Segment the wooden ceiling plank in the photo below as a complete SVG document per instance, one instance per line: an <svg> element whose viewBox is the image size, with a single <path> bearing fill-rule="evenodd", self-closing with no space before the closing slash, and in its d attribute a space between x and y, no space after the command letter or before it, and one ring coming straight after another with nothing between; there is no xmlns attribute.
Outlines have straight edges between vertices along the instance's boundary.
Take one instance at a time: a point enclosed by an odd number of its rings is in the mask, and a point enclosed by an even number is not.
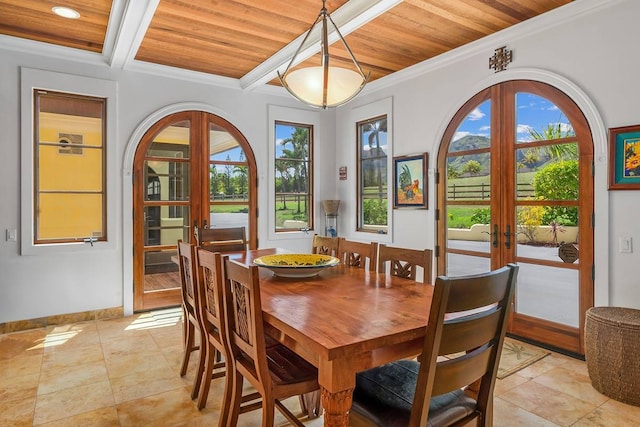
<svg viewBox="0 0 640 427"><path fill-rule="evenodd" d="M456 2L447 2L440 6L434 2L421 0L404 0L405 3L414 6L420 10L440 17L449 21L453 24L463 26L470 29L473 29L484 34L488 34L496 30L495 26L489 25L489 21L483 21L479 19L475 19L475 16L471 13L461 13L460 9L455 9Z"/></svg>

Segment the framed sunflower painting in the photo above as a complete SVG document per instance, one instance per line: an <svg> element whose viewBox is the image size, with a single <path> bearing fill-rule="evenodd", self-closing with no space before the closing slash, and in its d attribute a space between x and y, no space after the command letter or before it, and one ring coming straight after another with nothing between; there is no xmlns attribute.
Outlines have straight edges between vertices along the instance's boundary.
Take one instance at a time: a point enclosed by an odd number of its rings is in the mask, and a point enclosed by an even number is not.
<svg viewBox="0 0 640 427"><path fill-rule="evenodd" d="M427 179L428 153L423 153L416 155L393 157L393 164L394 190L393 192L394 200L394 208L409 208L428 209Z"/></svg>
<svg viewBox="0 0 640 427"><path fill-rule="evenodd" d="M640 189L640 125L620 127L609 129L609 190L627 190Z"/></svg>

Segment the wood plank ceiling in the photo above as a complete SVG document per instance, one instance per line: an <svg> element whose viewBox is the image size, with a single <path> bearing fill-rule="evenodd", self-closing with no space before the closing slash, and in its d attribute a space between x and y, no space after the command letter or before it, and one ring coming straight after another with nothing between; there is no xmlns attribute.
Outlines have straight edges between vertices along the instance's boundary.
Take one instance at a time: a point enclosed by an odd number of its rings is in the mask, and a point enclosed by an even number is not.
<svg viewBox="0 0 640 427"><path fill-rule="evenodd" d="M0 0L0 34L103 54L107 63L114 66L118 52L126 51L124 63L142 62L162 65L245 81L242 88L257 83L278 84L274 71L286 66L299 42L291 43L306 32L317 16L322 4L321 0L154 0L147 2L132 0ZM348 44L365 72L371 72L371 82L567 4L568 0L327 0L327 8L343 33ZM63 19L50 12L55 5L71 7L82 14L78 20ZM330 49L340 58L347 58L344 48L337 43ZM319 64L317 54L305 62Z"/></svg>

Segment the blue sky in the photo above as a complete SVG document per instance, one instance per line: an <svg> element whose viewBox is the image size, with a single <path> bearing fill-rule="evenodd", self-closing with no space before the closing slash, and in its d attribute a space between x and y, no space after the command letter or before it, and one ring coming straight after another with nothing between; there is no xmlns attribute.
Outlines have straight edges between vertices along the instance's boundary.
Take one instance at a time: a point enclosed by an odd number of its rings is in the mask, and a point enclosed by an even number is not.
<svg viewBox="0 0 640 427"><path fill-rule="evenodd" d="M528 93L517 93L517 141L526 141L530 140L528 129L532 128L540 132L550 124L562 123L563 130L569 127L568 119L558 107L544 98ZM462 123L453 138L454 141L467 135L477 135L490 137L490 102L488 100L472 111ZM279 124L276 128L276 156L281 156L283 146L279 143L284 139L289 137L294 130L293 126ZM211 159L225 160L228 154L232 160L239 160L240 147L214 155ZM380 134L383 151L387 149L386 134ZM368 144L364 144L364 149L369 150Z"/></svg>
<svg viewBox="0 0 640 427"><path fill-rule="evenodd" d="M540 132L550 124L562 123L563 131L569 127L568 120L564 114L557 106L546 99L529 93L517 93L517 116L516 120L517 128L517 141L526 141L531 140L529 133L529 129L533 129ZM477 108L473 110L461 124L453 138L454 141L468 135L477 135L490 137L490 101L486 101Z"/></svg>

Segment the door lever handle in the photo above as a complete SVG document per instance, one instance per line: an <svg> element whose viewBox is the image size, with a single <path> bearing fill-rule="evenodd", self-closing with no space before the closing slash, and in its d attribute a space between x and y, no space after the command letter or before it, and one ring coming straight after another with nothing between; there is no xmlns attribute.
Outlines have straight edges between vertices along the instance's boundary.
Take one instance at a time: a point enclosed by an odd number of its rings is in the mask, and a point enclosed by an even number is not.
<svg viewBox="0 0 640 427"><path fill-rule="evenodd" d="M506 232L504 233L505 239L505 245L507 249L510 249L511 245L510 239L511 239L512 234L510 230L510 225L507 225L506 228Z"/></svg>
<svg viewBox="0 0 640 427"><path fill-rule="evenodd" d="M496 224L494 224L494 231L492 232L486 231L482 231L482 233L488 234L492 236L493 240L492 241L492 246L495 248L499 247L498 246L498 235L499 237L498 225Z"/></svg>

